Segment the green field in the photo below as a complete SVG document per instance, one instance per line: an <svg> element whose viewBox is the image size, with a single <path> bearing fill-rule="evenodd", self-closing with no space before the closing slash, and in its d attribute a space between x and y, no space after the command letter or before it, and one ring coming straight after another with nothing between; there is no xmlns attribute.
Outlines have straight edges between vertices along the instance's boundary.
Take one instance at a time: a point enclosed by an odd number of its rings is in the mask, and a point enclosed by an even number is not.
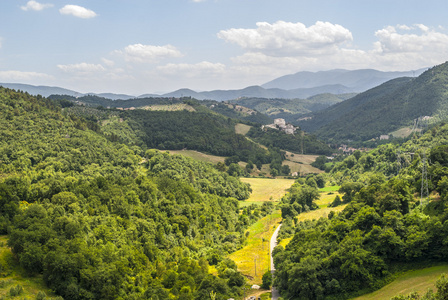
<svg viewBox="0 0 448 300"><path fill-rule="evenodd" d="M168 152L171 154L178 154L186 156L194 159L197 160L214 164L220 162L224 163L225 157L218 156L212 155L207 154L193 150L169 150Z"/></svg>
<svg viewBox="0 0 448 300"><path fill-rule="evenodd" d="M235 132L238 134L246 135L249 131L252 126L247 125L245 124L239 123L235 125Z"/></svg>
<svg viewBox="0 0 448 300"><path fill-rule="evenodd" d="M253 191L250 197L247 201L259 202L270 201L278 201L286 194L286 190L290 188L295 181L292 179L280 179L258 178L241 178L241 182L249 183L251 186Z"/></svg>
<svg viewBox="0 0 448 300"><path fill-rule="evenodd" d="M409 271L401 275L391 283L377 291L354 299L357 300L366 300L373 299L377 300L388 299L398 295L407 295L413 292L417 292L421 295L425 293L429 289L433 289L435 292L435 283L440 275L443 273L448 273L448 265L443 265L417 270Z"/></svg>
<svg viewBox="0 0 448 300"><path fill-rule="evenodd" d="M36 295L40 292L44 292L48 296L55 296L45 285L41 276L30 277L26 275L24 269L20 267L18 263L13 256L12 252L7 246L7 236L0 236L0 299L23 299L26 297L31 297L27 299L36 299ZM22 286L23 291L18 296L12 297L10 295L10 289L19 285ZM51 299L47 297L46 299Z"/></svg>
<svg viewBox="0 0 448 300"><path fill-rule="evenodd" d="M187 104L181 103L177 104L165 105L153 105L141 107L139 108L142 109L153 111L180 111L184 110L191 111L195 111L195 109L191 106Z"/></svg>
<svg viewBox="0 0 448 300"><path fill-rule="evenodd" d="M233 260L237 265L240 272L250 278L250 284L256 284L260 285L262 282L261 277L270 267L270 256L269 249L271 237L281 220L281 215L279 210L273 214L266 216L255 223L248 229L249 235L247 239L247 242L243 248L229 255L229 258Z"/></svg>

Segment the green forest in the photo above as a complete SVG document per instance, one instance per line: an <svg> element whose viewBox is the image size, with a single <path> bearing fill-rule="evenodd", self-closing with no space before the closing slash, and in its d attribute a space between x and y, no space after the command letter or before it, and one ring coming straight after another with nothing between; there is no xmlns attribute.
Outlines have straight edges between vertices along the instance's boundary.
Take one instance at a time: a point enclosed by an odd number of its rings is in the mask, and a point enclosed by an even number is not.
<svg viewBox="0 0 448 300"><path fill-rule="evenodd" d="M340 185L339 192L343 197L336 196L331 206L346 205L340 213L330 213L327 218L297 223L296 216L304 211L316 209L316 178L310 177L306 180L299 180L291 190L282 200L282 214L284 222L279 237L294 236L286 247L279 246L274 251L276 269L275 282L284 299L346 299L376 290L392 280L395 275L406 270L426 266L434 265L448 261L448 201L448 125L442 123L430 129L421 136L416 136L402 145L383 145L369 152L358 151L334 165L326 178L336 185ZM417 298L396 298L400 299L419 299Z"/></svg>
<svg viewBox="0 0 448 300"><path fill-rule="evenodd" d="M348 299L379 289L407 270L446 263L448 259L448 124L439 122L403 141L381 145L369 151L359 151L331 160L325 157L335 151L315 137L300 130L293 136L274 130L261 131L261 124L245 122L253 125L246 137L235 133L238 114L226 105L212 109L213 103L183 98L182 103L192 108L174 111L124 110L108 107L93 96L90 105L79 105L78 100L58 96L46 98L0 87L0 234L6 237L14 259L28 275L41 277L48 288L62 299L151 299L192 300L242 298L248 281L228 255L242 248L247 242L247 229L261 219L279 209L283 220L278 240L292 238L288 245L276 247L273 253L276 269L273 282L284 299ZM288 174L281 169L286 151L320 155L313 164L326 172L299 178L276 205L251 205L240 207L241 201L249 198L252 188L237 177L245 173L237 162L244 161L252 168L267 164L279 174ZM328 207L344 206L319 219L298 222L301 214L318 210L319 188L337 186L337 193ZM183 148L226 157L223 163L211 164L168 153ZM421 299L443 299L448 282L444 276L437 282L438 292L424 294ZM0 261L0 277L9 271L9 265ZM418 299L416 295L398 296L393 299ZM21 294L18 286L11 288L10 294ZM152 99L153 104L163 104L160 99Z"/></svg>
<svg viewBox="0 0 448 300"><path fill-rule="evenodd" d="M33 97L26 93L0 88L0 196L0 234L8 234L8 243L21 266L31 275L42 275L47 286L65 299L207 299L216 293L216 300L239 296L245 280L234 263L222 258L239 248L245 241L245 229L259 218L268 213L270 209L250 208L240 213L238 200L246 199L250 192L250 186L208 164L183 157L148 149L137 143L127 145L113 140L89 114L84 117L73 113L56 102L40 97ZM208 273L208 265L215 265L219 276ZM119 123L125 125L119 130L128 130L133 125L130 121ZM0 269L7 270L8 266L4 265Z"/></svg>

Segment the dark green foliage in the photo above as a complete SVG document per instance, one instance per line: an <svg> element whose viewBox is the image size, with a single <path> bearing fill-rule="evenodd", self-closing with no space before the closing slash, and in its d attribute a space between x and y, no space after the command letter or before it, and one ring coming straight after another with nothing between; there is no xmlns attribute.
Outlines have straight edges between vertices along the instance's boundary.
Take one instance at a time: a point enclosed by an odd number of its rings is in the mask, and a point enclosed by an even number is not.
<svg viewBox="0 0 448 300"><path fill-rule="evenodd" d="M294 122L303 115L311 112L321 110L330 106L331 105L338 103L354 96L356 94L341 94L337 95L331 94L321 94L305 99L277 99L255 98L242 98L235 100L227 101L232 104L238 104L258 111L273 118L283 118L288 122ZM265 125L269 123L261 123Z"/></svg>
<svg viewBox="0 0 448 300"><path fill-rule="evenodd" d="M66 299L201 299L212 291L217 292L217 299L237 297L244 279L237 270L223 279L208 274L208 263L219 263L225 255L236 250L244 241L245 229L271 208L250 208L240 215L237 199L246 199L251 191L249 186L205 163L201 163L188 158L152 150L145 151L136 145L128 146L111 141L99 132L81 115L69 114L46 99L0 88L0 222L2 233L9 233L8 243L19 262L30 275L41 274L48 287ZM39 293L37 299L46 299L45 294Z"/></svg>
<svg viewBox="0 0 448 300"><path fill-rule="evenodd" d="M274 147L298 153L311 154L319 154L328 155L332 153L332 150L327 145L320 141L313 135L304 134L304 132L297 130L294 135L285 133L274 129L267 128L265 131L258 127L252 127L246 135L254 140L268 147Z"/></svg>
<svg viewBox="0 0 448 300"><path fill-rule="evenodd" d="M269 270L265 272L262 277L262 283L261 288L269 290L271 288L272 284L272 274L270 270Z"/></svg>
<svg viewBox="0 0 448 300"><path fill-rule="evenodd" d="M361 292L372 291L380 287L391 278L390 274L419 263L423 265L429 262L445 262L448 258L447 246L448 228L448 215L446 210L448 195L448 178L445 163L448 125L440 124L427 132L419 138L412 139L399 148L395 145L383 145L369 152L357 152L336 164L330 174L332 178L342 184L339 192L343 193L343 204L348 203L342 212L330 214L328 218L294 224L294 217L299 212L294 205L287 205L289 201L284 202L281 207L283 215L288 216L284 221L279 236L283 238L293 234L293 238L286 248L278 247L274 251L274 258L276 265L276 284L285 298L300 299L342 299L351 298ZM429 191L438 191L440 198L433 196L433 200L425 206L418 207L421 185L423 153L425 149L428 157ZM397 168L397 152L401 153L402 163L400 173ZM439 299L434 294L425 295L422 299ZM330 206L341 204L341 199L336 198ZM301 181L313 186L311 177ZM404 296L395 299L414 299ZM296 193L293 186L290 193ZM442 284L440 290L444 294L444 289ZM429 200L423 199L422 205ZM284 198L290 200L291 195Z"/></svg>
<svg viewBox="0 0 448 300"><path fill-rule="evenodd" d="M349 140L364 141L389 133L405 126L412 126L415 119L424 116L435 116L437 120L445 120L447 115L446 94L446 87L448 83L448 62L428 70L416 78L400 78L392 80L343 102L316 113L311 119L300 122L300 126L307 131L314 132L319 138L329 141L345 141Z"/></svg>

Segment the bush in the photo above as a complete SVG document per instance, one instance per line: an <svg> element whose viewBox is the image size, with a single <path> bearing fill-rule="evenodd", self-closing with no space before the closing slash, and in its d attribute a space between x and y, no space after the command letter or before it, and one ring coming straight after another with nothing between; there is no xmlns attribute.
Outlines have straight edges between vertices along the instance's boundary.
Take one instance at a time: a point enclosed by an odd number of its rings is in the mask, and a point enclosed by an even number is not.
<svg viewBox="0 0 448 300"><path fill-rule="evenodd" d="M261 287L264 289L270 289L272 284L272 274L270 270L269 270L265 272L262 277L262 283Z"/></svg>

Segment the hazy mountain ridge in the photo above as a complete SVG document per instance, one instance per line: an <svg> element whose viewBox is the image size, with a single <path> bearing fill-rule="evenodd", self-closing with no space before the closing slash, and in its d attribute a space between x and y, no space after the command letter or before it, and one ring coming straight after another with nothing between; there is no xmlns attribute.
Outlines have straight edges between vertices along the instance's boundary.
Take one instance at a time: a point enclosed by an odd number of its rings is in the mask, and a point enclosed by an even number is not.
<svg viewBox="0 0 448 300"><path fill-rule="evenodd" d="M386 134L405 126L411 126L416 118L427 116L434 117L438 120L446 119L448 111L446 103L448 99L448 62L428 70L418 77L414 78L402 78L394 79L345 101L313 114L308 115L311 119L298 121L300 125L305 131L315 132L320 138L338 140L366 140Z"/></svg>
<svg viewBox="0 0 448 300"><path fill-rule="evenodd" d="M362 92L379 85L389 80L400 77L413 77L421 75L427 68L402 72L385 72L372 69L348 70L338 69L326 71L312 72L300 72L293 74L280 77L262 85L265 88L278 88L287 90L301 88L313 88L328 85L342 85L351 90L349 92Z"/></svg>
<svg viewBox="0 0 448 300"><path fill-rule="evenodd" d="M38 86L16 83L0 83L0 85L8 88L25 91L32 95L40 95L47 97L53 94L62 94L77 97L89 95L94 95L115 100L126 100L134 98L161 97L191 97L200 100L212 100L223 101L237 99L243 97L276 98L292 99L299 98L304 99L319 94L329 93L334 94L357 93L361 92L397 77L420 75L424 71L422 70L403 72L383 72L375 70L356 70L352 71L344 70L335 70L316 72L301 72L291 75L282 76L260 86L250 86L242 89L228 90L221 90L203 91L199 92L186 88L163 94L145 94L138 96L124 94L108 93L82 93L72 90L58 87L42 86Z"/></svg>

